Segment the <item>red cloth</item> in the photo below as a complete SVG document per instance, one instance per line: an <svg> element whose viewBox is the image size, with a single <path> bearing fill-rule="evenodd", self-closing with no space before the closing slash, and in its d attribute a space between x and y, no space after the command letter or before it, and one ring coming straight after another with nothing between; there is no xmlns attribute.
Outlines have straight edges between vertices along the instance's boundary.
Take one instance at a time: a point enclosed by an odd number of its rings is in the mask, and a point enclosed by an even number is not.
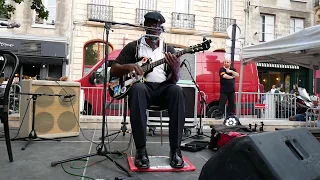
<svg viewBox="0 0 320 180"><path fill-rule="evenodd" d="M246 135L236 132L230 132L227 134L221 133L220 136L220 138L217 144L218 144L219 149L220 148L224 145L228 143L231 139L243 136L244 136Z"/></svg>

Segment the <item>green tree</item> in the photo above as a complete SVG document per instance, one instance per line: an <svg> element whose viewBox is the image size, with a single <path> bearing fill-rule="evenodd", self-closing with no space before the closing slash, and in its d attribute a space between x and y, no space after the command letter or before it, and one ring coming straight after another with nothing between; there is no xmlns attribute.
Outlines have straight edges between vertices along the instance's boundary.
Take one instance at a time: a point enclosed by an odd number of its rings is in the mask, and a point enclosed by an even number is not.
<svg viewBox="0 0 320 180"><path fill-rule="evenodd" d="M85 65L95 65L97 62L97 52L93 49L94 43L92 43L86 46L85 59Z"/></svg>
<svg viewBox="0 0 320 180"><path fill-rule="evenodd" d="M31 9L36 11L38 13L38 17L42 19L46 19L47 21L49 13L46 9L44 5L42 4L42 0L29 0L27 1L32 1L32 3L30 7ZM16 8L11 4L5 4L5 0L0 0L0 15L3 17L10 19L13 13L14 15ZM14 0L12 1L18 4L19 4L25 0Z"/></svg>

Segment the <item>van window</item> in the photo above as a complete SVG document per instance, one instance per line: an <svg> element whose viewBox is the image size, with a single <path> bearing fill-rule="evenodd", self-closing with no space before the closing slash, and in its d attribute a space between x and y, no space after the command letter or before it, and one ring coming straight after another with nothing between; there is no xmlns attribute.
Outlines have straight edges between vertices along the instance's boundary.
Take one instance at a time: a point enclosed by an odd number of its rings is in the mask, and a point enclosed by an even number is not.
<svg viewBox="0 0 320 180"><path fill-rule="evenodd" d="M103 84L105 72L105 63L103 63L95 72L96 85L97 84ZM109 79L110 75L111 63L109 63L109 66L107 72L107 82Z"/></svg>

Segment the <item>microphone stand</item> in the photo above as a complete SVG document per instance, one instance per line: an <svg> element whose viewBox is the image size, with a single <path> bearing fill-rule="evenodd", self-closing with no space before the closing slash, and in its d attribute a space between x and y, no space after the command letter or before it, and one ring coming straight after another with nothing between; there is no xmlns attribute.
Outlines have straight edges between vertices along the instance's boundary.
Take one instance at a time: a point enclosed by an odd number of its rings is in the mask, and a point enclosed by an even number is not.
<svg viewBox="0 0 320 180"><path fill-rule="evenodd" d="M121 153L119 152L109 152L106 147L105 142L105 138L104 133L105 135L105 129L107 125L107 119L106 110L107 106L106 97L107 86L106 88L107 82L107 70L109 65L108 54L108 46L109 32L111 28L111 25L120 24L120 23L109 22L105 21L96 21L99 22L103 22L105 25L106 35L105 56L105 68L103 92L103 103L102 122L102 134L100 146L97 150L97 152L95 153L88 154L75 157L59 161L53 162L51 164L52 167L57 165L60 164L68 162L95 156L103 156L110 160L112 162L120 169L125 172L126 172L129 177L133 177L129 170L125 168L111 157L110 158L109 154L116 154L121 155Z"/></svg>
<svg viewBox="0 0 320 180"><path fill-rule="evenodd" d="M183 141L190 138L197 139L201 139L205 138L203 136L210 138L211 137L203 133L202 124L202 118L204 110L204 106L208 105L207 104L204 97L203 96L202 92L199 87L197 83L195 81L190 71L190 70L185 63L184 60L181 65L181 68L183 64L185 66L192 80L192 81L196 87L198 92L200 95L200 124L196 129L197 134L192 136L187 137L187 138L181 140Z"/></svg>
<svg viewBox="0 0 320 180"><path fill-rule="evenodd" d="M11 141L20 140L24 140L28 139L27 143L21 149L21 150L25 150L27 147L31 142L31 141L35 141L37 138L37 141L42 140L46 140L61 141L60 139L48 138L38 137L38 136L35 129L35 119L36 105L36 101L38 97L47 95L48 96L62 96L60 95L53 95L42 93L18 93L21 95L31 95L32 97L33 104L32 111L32 128L27 137L23 137L12 139L11 140Z"/></svg>

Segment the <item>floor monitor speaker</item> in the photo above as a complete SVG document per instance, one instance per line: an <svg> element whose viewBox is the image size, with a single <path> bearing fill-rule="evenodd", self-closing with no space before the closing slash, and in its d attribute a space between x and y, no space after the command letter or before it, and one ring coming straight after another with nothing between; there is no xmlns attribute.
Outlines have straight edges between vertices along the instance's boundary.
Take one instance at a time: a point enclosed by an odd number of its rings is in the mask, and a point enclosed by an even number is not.
<svg viewBox="0 0 320 180"><path fill-rule="evenodd" d="M320 179L320 144L316 138L305 128L293 128L295 129L261 133L233 139L214 154L203 167L200 175L199 180L313 180Z"/></svg>

